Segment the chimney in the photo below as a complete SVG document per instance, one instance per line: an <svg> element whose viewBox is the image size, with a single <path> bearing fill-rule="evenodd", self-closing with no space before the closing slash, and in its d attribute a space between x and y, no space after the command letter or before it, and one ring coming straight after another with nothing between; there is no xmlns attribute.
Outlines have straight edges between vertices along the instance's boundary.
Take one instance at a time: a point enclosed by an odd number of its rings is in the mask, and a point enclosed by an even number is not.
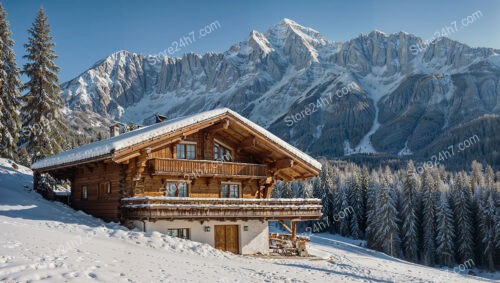
<svg viewBox="0 0 500 283"><path fill-rule="evenodd" d="M109 127L110 131L110 137L114 137L119 135L120 133L120 128L119 124L115 123L117 124L114 124Z"/></svg>
<svg viewBox="0 0 500 283"><path fill-rule="evenodd" d="M159 114L156 114L155 117L155 123L159 123L164 121L167 120L167 117Z"/></svg>

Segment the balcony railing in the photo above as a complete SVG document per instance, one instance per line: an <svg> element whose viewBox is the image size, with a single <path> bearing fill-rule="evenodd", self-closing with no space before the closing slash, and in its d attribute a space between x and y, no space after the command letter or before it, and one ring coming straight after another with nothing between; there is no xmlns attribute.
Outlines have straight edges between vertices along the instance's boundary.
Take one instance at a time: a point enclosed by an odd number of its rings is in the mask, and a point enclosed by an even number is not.
<svg viewBox="0 0 500 283"><path fill-rule="evenodd" d="M150 169L156 175L185 175L191 177L216 176L245 177L255 177L257 178L266 177L267 165L244 163L228 162L204 160L189 160L165 158L156 158L148 160Z"/></svg>
<svg viewBox="0 0 500 283"><path fill-rule="evenodd" d="M121 199L121 206L122 214L125 218L133 220L142 219L198 219L202 220L215 219L223 220L230 219L255 219L278 220L316 220L320 218L322 214L322 207L320 199L256 199L196 198L161 197L134 197Z"/></svg>

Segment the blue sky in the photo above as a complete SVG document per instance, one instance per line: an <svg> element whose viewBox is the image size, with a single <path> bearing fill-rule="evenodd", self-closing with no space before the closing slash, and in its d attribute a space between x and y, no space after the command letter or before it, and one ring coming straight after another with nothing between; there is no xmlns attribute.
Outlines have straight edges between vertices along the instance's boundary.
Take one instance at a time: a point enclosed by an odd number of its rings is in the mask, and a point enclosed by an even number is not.
<svg viewBox="0 0 500 283"><path fill-rule="evenodd" d="M256 0L252 1L226 0L193 1L103 0L8 0L2 2L7 12L16 45L15 50L19 66L24 63L22 56L25 51L23 45L27 40L27 32L40 6L44 7L47 13L56 45L56 52L59 57L56 62L61 69L60 78L61 82L71 79L91 66L97 61L118 50L124 50L145 54L155 54L166 49L181 37L188 36L191 31L196 31L217 20L221 26L208 35L184 47L173 56L180 56L186 52L204 53L210 51L223 52L233 44L246 38L252 29L263 32L283 18L290 18L302 25L316 29L328 39L336 41L344 41L375 29L390 33L404 31L418 35L425 39L431 37L434 32L461 20L479 10L483 17L454 33L450 37L473 46L479 46L500 48L500 1L493 0L471 1L460 0L446 1L357 0L341 1L294 0L272 1Z"/></svg>

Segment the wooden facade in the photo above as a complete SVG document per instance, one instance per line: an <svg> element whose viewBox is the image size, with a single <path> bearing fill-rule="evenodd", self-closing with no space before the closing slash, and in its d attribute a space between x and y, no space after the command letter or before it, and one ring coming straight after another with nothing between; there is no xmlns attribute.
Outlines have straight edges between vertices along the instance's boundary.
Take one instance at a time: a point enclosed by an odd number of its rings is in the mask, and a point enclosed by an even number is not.
<svg viewBox="0 0 500 283"><path fill-rule="evenodd" d="M71 180L71 194L70 203L72 207L109 221L146 221L185 219L191 221L224 220L290 220L294 221L320 219L321 213L321 204L319 200L276 200L268 199L277 180L291 181L309 178L317 175L320 169L270 140L262 131L250 127L229 113L184 126L178 129L138 142L103 155L65 163L35 168L35 187L41 174L50 174L57 178ZM234 236L233 228L221 227L226 232ZM133 132L125 135L132 136Z"/></svg>

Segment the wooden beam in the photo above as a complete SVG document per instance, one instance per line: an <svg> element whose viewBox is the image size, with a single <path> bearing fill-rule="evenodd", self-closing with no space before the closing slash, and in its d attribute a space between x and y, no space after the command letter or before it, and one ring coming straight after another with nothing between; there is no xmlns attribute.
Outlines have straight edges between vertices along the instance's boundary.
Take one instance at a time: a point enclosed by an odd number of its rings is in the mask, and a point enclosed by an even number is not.
<svg viewBox="0 0 500 283"><path fill-rule="evenodd" d="M204 130L207 132L212 133L212 134L222 130L226 130L228 129L230 124L230 120L229 119L225 119L219 123L215 124L214 125L209 127Z"/></svg>
<svg viewBox="0 0 500 283"><path fill-rule="evenodd" d="M294 160L290 158L286 158L284 159L278 160L274 163L272 167L276 170L278 170L292 167L294 164Z"/></svg>
<svg viewBox="0 0 500 283"><path fill-rule="evenodd" d="M255 147L256 145L256 140L255 136L250 136L241 142L238 146L238 148L242 148L242 149L250 147Z"/></svg>
<svg viewBox="0 0 500 283"><path fill-rule="evenodd" d="M123 163L133 158L140 156L140 152L133 152L128 154L117 158L113 158L113 161L117 163Z"/></svg>
<svg viewBox="0 0 500 283"><path fill-rule="evenodd" d="M275 173L276 175L284 177L285 180L290 181L294 181L295 179L294 177L290 176L282 171L279 171Z"/></svg>
<svg viewBox="0 0 500 283"><path fill-rule="evenodd" d="M292 233L292 229L287 225L285 224L283 220L279 220L278 222L289 232Z"/></svg>
<svg viewBox="0 0 500 283"><path fill-rule="evenodd" d="M296 223L295 221L291 221L292 227L291 232L292 236L292 240L295 241L297 237L296 232Z"/></svg>

